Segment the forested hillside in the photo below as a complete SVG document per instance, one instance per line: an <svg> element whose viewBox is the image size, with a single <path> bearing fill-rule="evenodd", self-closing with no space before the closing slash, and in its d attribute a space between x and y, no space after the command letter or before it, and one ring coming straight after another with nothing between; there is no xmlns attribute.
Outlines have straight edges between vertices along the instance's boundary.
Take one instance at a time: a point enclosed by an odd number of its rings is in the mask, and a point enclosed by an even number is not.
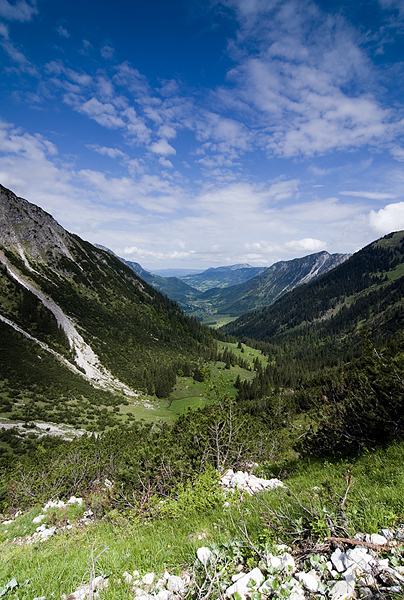
<svg viewBox="0 0 404 600"><path fill-rule="evenodd" d="M52 381L51 372L58 371L60 378L82 377L84 383L134 397L135 393L144 392L166 397L174 384L178 369L184 369L190 373L215 350L215 343L210 332L195 320L184 315L177 305L148 285L116 257L63 230L50 215L2 187L0 191L0 216L2 220L0 235L0 307L1 327L6 333L2 337L3 350L1 378L5 387L18 378L35 386L33 373L39 360L37 356L44 352L55 367L41 383L42 392L49 397L56 382ZM24 361L16 361L14 347L25 345Z"/></svg>
<svg viewBox="0 0 404 600"><path fill-rule="evenodd" d="M295 383L310 373L326 367L335 366L360 355L362 347L361 342L363 329L377 345L394 338L403 329L404 319L404 232L396 232L376 241L355 254L348 260L333 270L310 283L297 288L280 299L273 305L253 314L245 315L224 327L223 331L240 339L252 339L265 343L267 350L274 358L274 370L283 363L287 374L282 384Z"/></svg>

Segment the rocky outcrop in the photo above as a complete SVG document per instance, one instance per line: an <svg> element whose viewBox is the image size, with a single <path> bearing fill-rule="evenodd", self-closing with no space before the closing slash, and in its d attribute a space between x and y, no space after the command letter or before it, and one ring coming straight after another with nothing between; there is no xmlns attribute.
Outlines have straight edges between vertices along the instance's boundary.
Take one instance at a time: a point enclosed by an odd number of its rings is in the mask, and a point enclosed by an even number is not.
<svg viewBox="0 0 404 600"><path fill-rule="evenodd" d="M284 486L280 480L275 478L268 480L261 478L247 472L237 471L235 474L232 469L228 469L221 477L220 485L225 488L232 490L238 489L246 491L251 495L264 489L273 489Z"/></svg>
<svg viewBox="0 0 404 600"><path fill-rule="evenodd" d="M49 262L50 257L62 255L73 260L70 236L57 222L54 218L39 207L22 198L18 198L13 192L0 185L0 221L2 225L0 229L0 244L7 248L16 248L27 267L31 268L27 259L26 254L42 262L44 261Z"/></svg>

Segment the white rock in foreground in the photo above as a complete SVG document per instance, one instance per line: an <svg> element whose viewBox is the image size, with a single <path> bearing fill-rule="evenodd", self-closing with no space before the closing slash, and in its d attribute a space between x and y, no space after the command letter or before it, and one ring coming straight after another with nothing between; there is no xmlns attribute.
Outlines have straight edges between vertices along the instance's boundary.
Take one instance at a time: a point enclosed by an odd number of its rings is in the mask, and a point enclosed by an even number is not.
<svg viewBox="0 0 404 600"><path fill-rule="evenodd" d="M170 592L175 593L180 593L185 587L185 583L182 579L181 577L172 575L167 580L167 588Z"/></svg>
<svg viewBox="0 0 404 600"><path fill-rule="evenodd" d="M310 571L309 573L304 572L300 572L295 574L296 579L302 584L305 589L312 593L316 593L318 591L319 583L314 571Z"/></svg>
<svg viewBox="0 0 404 600"><path fill-rule="evenodd" d="M388 543L388 540L383 535L375 534L371 534L370 538L370 542L373 544L378 545L384 545Z"/></svg>
<svg viewBox="0 0 404 600"><path fill-rule="evenodd" d="M155 574L154 572L150 572L150 573L145 574L142 579L142 583L146 585L152 585L153 582L155 578Z"/></svg>
<svg viewBox="0 0 404 600"><path fill-rule="evenodd" d="M226 590L226 596L230 598L232 596L237 593L244 599L246 593L250 593L251 589L256 589L260 586L264 579L263 575L258 567L246 574L238 580Z"/></svg>
<svg viewBox="0 0 404 600"><path fill-rule="evenodd" d="M332 600L347 600L355 596L355 583L351 581L340 580L334 585L330 591L330 596Z"/></svg>
<svg viewBox="0 0 404 600"><path fill-rule="evenodd" d="M337 547L331 556L331 558L332 564L339 573L343 572L345 570L345 566L344 562L345 554L338 548Z"/></svg>
<svg viewBox="0 0 404 600"><path fill-rule="evenodd" d="M96 592L96 597L99 597L96 591L106 587L108 587L108 581L102 576L98 576L93 579L91 588L89 584L83 585L76 589L73 593L68 596L66 600L84 600L88 598L91 592Z"/></svg>
<svg viewBox="0 0 404 600"><path fill-rule="evenodd" d="M252 494L260 491L264 489L274 489L278 487L283 487L283 483L278 479L274 478L269 480L257 477L246 472L238 471L235 474L232 469L228 469L221 478L220 484L225 487L235 489L235 488L245 490L252 495Z"/></svg>
<svg viewBox="0 0 404 600"><path fill-rule="evenodd" d="M41 523L45 518L46 520L46 515L40 514L32 520L32 523L37 524Z"/></svg>
<svg viewBox="0 0 404 600"><path fill-rule="evenodd" d="M197 550L197 557L200 562L205 566L208 564L211 558L211 554L212 554L210 549L206 547L202 547Z"/></svg>

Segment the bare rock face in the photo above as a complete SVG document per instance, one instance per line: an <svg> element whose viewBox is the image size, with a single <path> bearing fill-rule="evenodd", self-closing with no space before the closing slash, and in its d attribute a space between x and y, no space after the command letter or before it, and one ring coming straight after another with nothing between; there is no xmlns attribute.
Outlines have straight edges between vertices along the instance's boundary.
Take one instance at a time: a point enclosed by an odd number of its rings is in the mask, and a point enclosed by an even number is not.
<svg viewBox="0 0 404 600"><path fill-rule="evenodd" d="M17 196L6 188L0 185L0 221L3 225L0 229L0 243L6 248L18 248L22 259L26 262L26 255L30 256L41 262L51 262L58 255L63 255L74 261L71 253L72 245L69 234L60 226L54 218L39 207Z"/></svg>

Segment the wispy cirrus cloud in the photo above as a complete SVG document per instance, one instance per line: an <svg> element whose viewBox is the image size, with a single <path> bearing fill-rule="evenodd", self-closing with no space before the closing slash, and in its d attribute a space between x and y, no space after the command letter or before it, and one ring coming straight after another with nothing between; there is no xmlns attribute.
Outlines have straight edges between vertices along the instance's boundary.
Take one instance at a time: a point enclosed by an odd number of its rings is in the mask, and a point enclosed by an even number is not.
<svg viewBox="0 0 404 600"><path fill-rule="evenodd" d="M70 37L70 34L66 28L61 25L57 27L57 31L61 37L68 38Z"/></svg>
<svg viewBox="0 0 404 600"><path fill-rule="evenodd" d="M340 191L340 195L365 198L373 200L382 200L393 199L397 197L396 194L380 192L356 191Z"/></svg>
<svg viewBox="0 0 404 600"><path fill-rule="evenodd" d="M125 153L120 150L116 148L112 148L103 146L100 146L95 144L91 144L86 146L89 148L100 154L108 156L111 158L128 158L128 157Z"/></svg>

